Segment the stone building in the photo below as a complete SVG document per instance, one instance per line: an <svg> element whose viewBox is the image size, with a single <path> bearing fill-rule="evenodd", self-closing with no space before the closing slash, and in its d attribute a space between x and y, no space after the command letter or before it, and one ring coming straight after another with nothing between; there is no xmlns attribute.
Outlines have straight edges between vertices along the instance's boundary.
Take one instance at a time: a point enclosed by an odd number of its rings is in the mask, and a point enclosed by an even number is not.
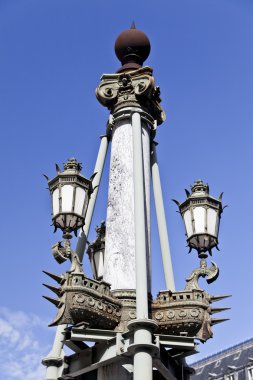
<svg viewBox="0 0 253 380"><path fill-rule="evenodd" d="M195 370L195 374L191 376L191 380L253 380L253 338L224 350L213 355L205 358L193 364L192 366Z"/></svg>

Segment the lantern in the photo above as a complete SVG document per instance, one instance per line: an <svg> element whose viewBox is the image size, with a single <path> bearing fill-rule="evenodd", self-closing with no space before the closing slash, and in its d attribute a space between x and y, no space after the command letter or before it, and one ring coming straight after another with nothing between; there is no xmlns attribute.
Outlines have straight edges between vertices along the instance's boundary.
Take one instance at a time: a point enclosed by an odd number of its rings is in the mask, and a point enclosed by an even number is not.
<svg viewBox="0 0 253 380"><path fill-rule="evenodd" d="M77 230L85 225L85 217L88 205L90 195L92 191L92 181L79 174L82 168L75 158L71 158L64 166L64 170L62 173L56 164L57 176L48 182L52 203L52 219L55 229L60 228L65 235L73 231L77 234Z"/></svg>
<svg viewBox="0 0 253 380"><path fill-rule="evenodd" d="M186 189L187 199L183 203L175 202L178 204L179 210L184 221L188 244L191 251L192 247L198 251L199 255L204 254L207 250L211 255L211 249L218 246L218 237L220 218L223 210L221 201L222 193L218 200L209 195L209 186L204 184L202 180L197 180L191 188L191 195Z"/></svg>
<svg viewBox="0 0 253 380"><path fill-rule="evenodd" d="M94 278L97 280L102 280L103 276L104 268L104 263L105 241L105 236L106 228L104 220L100 225L101 226L96 228L97 236L95 241L88 246L87 253L88 253L92 268Z"/></svg>

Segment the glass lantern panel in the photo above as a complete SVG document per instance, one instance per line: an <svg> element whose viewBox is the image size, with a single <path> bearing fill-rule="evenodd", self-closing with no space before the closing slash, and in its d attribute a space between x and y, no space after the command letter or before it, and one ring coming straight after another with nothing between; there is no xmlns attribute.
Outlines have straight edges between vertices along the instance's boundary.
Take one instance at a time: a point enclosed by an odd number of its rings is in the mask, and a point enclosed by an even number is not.
<svg viewBox="0 0 253 380"><path fill-rule="evenodd" d="M217 232L216 230L217 220L217 213L215 209L209 208L207 211L207 232L212 235L215 236L216 236Z"/></svg>
<svg viewBox="0 0 253 380"><path fill-rule="evenodd" d="M204 207L198 206L200 207L197 207L193 208L193 212L195 225L195 232L196 234L203 233L205 232L206 218L206 211Z"/></svg>
<svg viewBox="0 0 253 380"><path fill-rule="evenodd" d="M53 215L55 215L59 213L59 189L57 189L59 188L55 189L52 195L53 212Z"/></svg>
<svg viewBox="0 0 253 380"><path fill-rule="evenodd" d="M83 209L86 193L84 189L80 187L78 187L76 188L75 205L74 212L79 215L83 216Z"/></svg>
<svg viewBox="0 0 253 380"><path fill-rule="evenodd" d="M192 223L192 219L190 210L187 210L184 214L183 216L186 229L187 237L189 238L193 233Z"/></svg>
<svg viewBox="0 0 253 380"><path fill-rule="evenodd" d="M95 263L97 277L98 279L103 277L104 267L104 261L103 254L103 250L99 250L99 251L94 252L94 265Z"/></svg>
<svg viewBox="0 0 253 380"><path fill-rule="evenodd" d="M73 190L74 190L73 186L69 185L64 185L61 190L62 200L62 212L72 212L73 196Z"/></svg>

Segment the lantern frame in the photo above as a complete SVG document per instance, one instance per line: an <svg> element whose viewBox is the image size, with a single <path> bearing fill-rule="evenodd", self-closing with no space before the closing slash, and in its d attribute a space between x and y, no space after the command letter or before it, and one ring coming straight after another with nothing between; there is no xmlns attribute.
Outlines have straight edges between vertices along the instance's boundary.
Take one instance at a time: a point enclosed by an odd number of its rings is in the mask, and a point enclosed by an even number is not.
<svg viewBox="0 0 253 380"><path fill-rule="evenodd" d="M218 238L220 221L221 215L223 211L221 199L222 199L222 193L218 199L217 199L209 195L209 188L208 184L205 185L202 180L197 180L191 188L192 194L186 189L187 198L182 204L178 203L179 210L184 222L186 233L188 246L197 250L200 255L208 251L211 255L211 249L215 247L218 248Z"/></svg>
<svg viewBox="0 0 253 380"><path fill-rule="evenodd" d="M70 158L64 165L64 171L61 172L59 166L56 164L57 176L48 181L49 190L51 195L52 213L52 221L56 231L59 227L64 233L69 233L73 231L76 235L78 229L83 227L85 223L85 218L88 206L90 196L93 190L92 187L92 181L79 173L82 169L81 163L78 163L75 158ZM64 186L69 186L71 187L66 187L64 192Z"/></svg>
<svg viewBox="0 0 253 380"><path fill-rule="evenodd" d="M102 254L103 262L103 271L104 269L104 264L105 244L105 238L106 228L105 223L106 222L102 221L100 227L96 227L96 231L97 235L96 240L90 244L89 245L87 251L91 264L93 275L93 276L96 280L101 281L103 278L103 274L99 276L99 268L97 268L97 264L95 258L96 253Z"/></svg>

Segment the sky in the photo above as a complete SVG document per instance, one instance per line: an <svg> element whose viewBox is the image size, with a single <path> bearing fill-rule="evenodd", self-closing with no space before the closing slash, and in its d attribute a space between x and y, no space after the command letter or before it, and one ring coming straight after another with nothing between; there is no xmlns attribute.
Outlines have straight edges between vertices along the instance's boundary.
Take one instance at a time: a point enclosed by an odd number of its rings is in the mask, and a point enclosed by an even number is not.
<svg viewBox="0 0 253 380"><path fill-rule="evenodd" d="M44 371L39 362L49 350L54 337L54 328L46 327L54 318L56 309L41 297L49 292L41 286L47 280L41 270L63 273L68 265L59 266L52 257L51 246L61 238L60 232L54 235L50 219L50 199L43 173L52 178L55 174L55 162L61 165L70 157L75 157L83 163L83 174L88 177L92 174L99 145L99 136L104 134L109 113L95 98L95 90L103 73L113 73L121 66L114 53L114 42L121 31L130 27L132 21L147 34L151 42L151 55L145 63L153 68L157 85L161 88L162 105L168 117L157 133L158 154L176 285L177 291L184 288L186 278L199 263L195 251L188 255L183 224L172 198L183 201L185 197L184 189L200 178L209 183L211 195L217 196L224 191L224 204L228 204L221 219L219 242L220 252L214 250L212 258L220 268L220 277L210 286L203 280L200 285L213 295L232 294L231 298L219 302L215 306L232 308L216 317L228 317L230 321L213 327L214 337L199 348L200 353L191 358L190 363L252 337L252 226L253 205L251 201L253 184L252 166L253 112L252 102L253 90L253 2L249 0L167 0L111 1L55 0L0 0L0 104L1 146L0 153L2 180L1 191L1 254L0 353L0 380L42 379ZM152 203L152 243L153 297L160 289L165 289L154 208ZM89 238L91 242L95 237L94 229L106 216L109 159L108 155ZM84 266L86 273L90 273L89 262L85 257Z"/></svg>

